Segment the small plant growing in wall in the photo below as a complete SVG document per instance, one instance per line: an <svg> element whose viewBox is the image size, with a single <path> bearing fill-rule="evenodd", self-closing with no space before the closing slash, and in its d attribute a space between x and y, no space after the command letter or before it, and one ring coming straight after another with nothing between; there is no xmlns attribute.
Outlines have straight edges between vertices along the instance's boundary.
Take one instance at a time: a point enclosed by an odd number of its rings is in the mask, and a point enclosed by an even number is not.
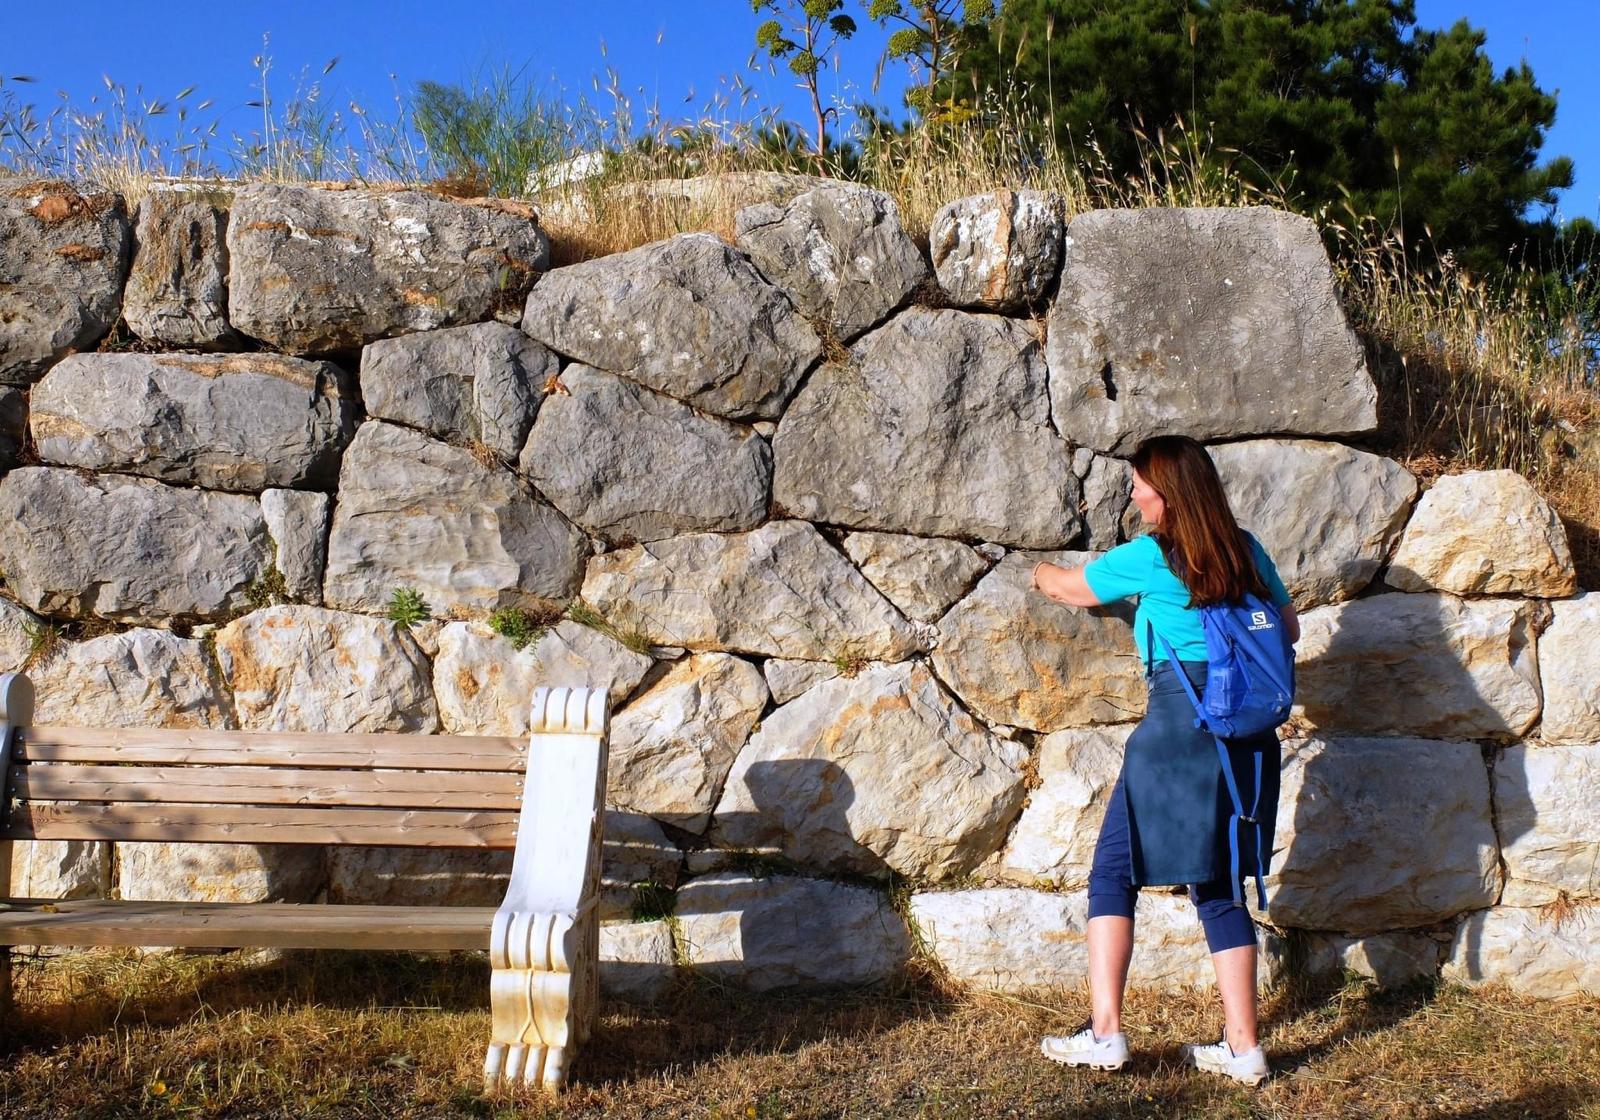
<svg viewBox="0 0 1600 1120"><path fill-rule="evenodd" d="M390 598L387 610L387 616L390 621L403 628L408 628L413 625L426 621L431 617L431 611L427 603L415 588L405 587L395 589Z"/></svg>
<svg viewBox="0 0 1600 1120"><path fill-rule="evenodd" d="M54 623L44 621L23 623L23 630L29 642L29 651L21 667L25 670L49 661L61 646L63 639L62 629Z"/></svg>
<svg viewBox="0 0 1600 1120"><path fill-rule="evenodd" d="M509 640L515 649L520 651L543 635L547 627L521 608L508 608L497 609L490 615L489 626L493 631Z"/></svg>

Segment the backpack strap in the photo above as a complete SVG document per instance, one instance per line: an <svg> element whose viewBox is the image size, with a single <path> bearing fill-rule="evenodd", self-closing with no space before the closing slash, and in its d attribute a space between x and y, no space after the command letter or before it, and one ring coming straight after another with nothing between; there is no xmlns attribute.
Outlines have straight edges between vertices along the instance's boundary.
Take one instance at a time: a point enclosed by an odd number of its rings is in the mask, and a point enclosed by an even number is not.
<svg viewBox="0 0 1600 1120"><path fill-rule="evenodd" d="M1265 870L1262 857L1262 825L1258 818L1263 770L1262 751L1253 751L1255 766L1255 797L1249 813L1245 812L1234 774L1227 745L1223 738L1213 734L1213 740L1218 749L1221 769L1232 806L1232 813L1228 825L1230 856L1230 879L1235 903L1244 906L1241 878L1240 825L1246 823L1254 825L1256 830L1256 868L1254 872L1260 909L1266 907L1264 884ZM1153 622L1147 618L1147 663L1153 672L1153 647L1155 639L1159 639L1174 672L1191 701L1196 713L1195 727L1209 732L1204 717L1204 708L1198 692L1182 667L1176 652L1166 637L1155 630Z"/></svg>

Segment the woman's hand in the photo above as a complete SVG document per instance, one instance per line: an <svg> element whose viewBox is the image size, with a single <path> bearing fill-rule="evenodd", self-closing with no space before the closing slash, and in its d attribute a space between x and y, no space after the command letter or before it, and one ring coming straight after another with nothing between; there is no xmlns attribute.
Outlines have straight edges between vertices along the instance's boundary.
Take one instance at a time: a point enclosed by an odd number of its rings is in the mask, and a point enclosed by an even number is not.
<svg viewBox="0 0 1600 1120"><path fill-rule="evenodd" d="M1102 605L1089 586L1082 568L1067 569L1046 561L1040 561L1034 567L1032 574L1032 586L1054 601L1077 607L1090 607Z"/></svg>

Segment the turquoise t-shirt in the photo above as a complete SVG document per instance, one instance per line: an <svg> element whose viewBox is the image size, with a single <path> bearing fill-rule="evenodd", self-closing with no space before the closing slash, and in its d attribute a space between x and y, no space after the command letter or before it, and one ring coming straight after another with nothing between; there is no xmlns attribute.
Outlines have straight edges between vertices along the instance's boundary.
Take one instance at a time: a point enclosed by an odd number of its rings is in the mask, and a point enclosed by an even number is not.
<svg viewBox="0 0 1600 1120"><path fill-rule="evenodd" d="M1153 623L1159 635L1171 643L1180 660L1207 661L1207 652L1199 610L1188 608L1190 594L1186 586L1172 573L1154 536L1148 534L1114 548L1087 564L1083 572L1090 588L1102 604L1138 596L1133 632L1141 661L1150 660L1147 644L1148 623ZM1255 537L1247 533L1255 563L1275 605L1282 607L1291 601L1272 561ZM1156 661L1167 660L1158 638Z"/></svg>

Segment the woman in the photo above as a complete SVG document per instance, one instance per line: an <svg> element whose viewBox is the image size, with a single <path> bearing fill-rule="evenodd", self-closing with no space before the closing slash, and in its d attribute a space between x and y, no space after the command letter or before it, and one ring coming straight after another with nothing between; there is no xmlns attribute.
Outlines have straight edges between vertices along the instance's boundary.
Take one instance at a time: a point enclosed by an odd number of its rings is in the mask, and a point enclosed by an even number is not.
<svg viewBox="0 0 1600 1120"><path fill-rule="evenodd" d="M1127 742L1122 771L1109 799L1089 878L1088 940L1092 1021L1078 1034L1043 1039L1044 1056L1065 1064L1118 1070L1130 1059L1120 1017L1133 940L1135 899L1140 885L1188 885L1211 951L1225 1016L1224 1038L1216 1044L1184 1046L1186 1062L1249 1084L1264 1081L1269 1069L1257 1039L1255 927L1232 878L1228 824L1231 810L1214 738L1194 726L1196 713L1159 639L1164 637L1197 690L1204 687L1208 656L1198 608L1255 594L1279 607L1290 642L1299 640L1298 620L1273 564L1255 539L1238 527L1213 463L1202 445L1184 436L1147 439L1132 456L1132 500L1154 533L1114 548L1083 567L1069 570L1043 561L1034 568L1033 584L1051 600L1086 608L1136 596L1134 638L1147 668L1149 701L1146 714ZM1278 801L1278 747L1275 732L1228 742L1241 795L1247 805L1259 794L1261 831L1269 850ZM1239 867L1255 867L1252 830L1242 830ZM1266 751L1258 792L1253 753Z"/></svg>

